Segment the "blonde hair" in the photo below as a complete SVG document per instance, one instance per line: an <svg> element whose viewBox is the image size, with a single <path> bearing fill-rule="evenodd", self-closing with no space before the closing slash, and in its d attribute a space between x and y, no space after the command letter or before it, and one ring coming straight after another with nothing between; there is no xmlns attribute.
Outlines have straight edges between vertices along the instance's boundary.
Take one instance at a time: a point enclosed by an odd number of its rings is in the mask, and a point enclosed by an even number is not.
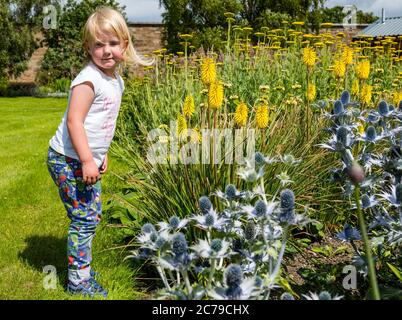
<svg viewBox="0 0 402 320"><path fill-rule="evenodd" d="M121 14L121 13L109 7L102 6L96 9L96 10L87 20L83 30L83 45L86 55L86 60L90 62L91 58L89 52L90 46L96 42L100 33L110 33L118 37L124 48L123 61L124 66L135 64L148 66L153 64L155 60L145 60L142 56L138 54L133 45L130 32L125 20Z"/></svg>

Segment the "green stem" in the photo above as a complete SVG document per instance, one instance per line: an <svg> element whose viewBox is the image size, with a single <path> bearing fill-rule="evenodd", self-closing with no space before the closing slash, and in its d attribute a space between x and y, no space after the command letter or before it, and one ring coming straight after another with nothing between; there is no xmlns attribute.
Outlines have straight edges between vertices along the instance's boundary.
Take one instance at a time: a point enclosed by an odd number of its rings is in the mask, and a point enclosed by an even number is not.
<svg viewBox="0 0 402 320"><path fill-rule="evenodd" d="M192 292L192 287L191 287L188 275L187 270L183 269L185 270L182 270L182 275L185 282L186 287L189 294L193 293Z"/></svg>
<svg viewBox="0 0 402 320"><path fill-rule="evenodd" d="M355 199L357 207L358 218L361 231L364 243L364 244L368 266L368 270L371 287L374 299L377 300L381 300L377 282L374 263L372 257L370 244L364 219L360 205L360 188L358 184L355 184Z"/></svg>
<svg viewBox="0 0 402 320"><path fill-rule="evenodd" d="M212 287L212 282L215 271L216 263L216 259L212 258L211 261L211 268L209 276L208 284L208 288L211 289Z"/></svg>

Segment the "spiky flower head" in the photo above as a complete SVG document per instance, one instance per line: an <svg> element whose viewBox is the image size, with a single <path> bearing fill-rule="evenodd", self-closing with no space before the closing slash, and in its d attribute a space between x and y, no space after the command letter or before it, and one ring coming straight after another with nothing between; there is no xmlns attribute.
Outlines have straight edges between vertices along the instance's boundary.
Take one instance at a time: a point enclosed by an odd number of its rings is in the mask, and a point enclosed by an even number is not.
<svg viewBox="0 0 402 320"><path fill-rule="evenodd" d="M195 105L193 96L189 95L187 96L186 96L183 107L183 115L186 117L190 117L194 114L195 110Z"/></svg>
<svg viewBox="0 0 402 320"><path fill-rule="evenodd" d="M237 105L236 110L234 117L235 123L239 126L245 126L247 122L248 116L248 108L246 104L242 102L241 103Z"/></svg>
<svg viewBox="0 0 402 320"><path fill-rule="evenodd" d="M176 216L172 216L169 220L169 226L174 229L178 227L180 223L180 219Z"/></svg>
<svg viewBox="0 0 402 320"><path fill-rule="evenodd" d="M364 80L368 78L370 73L370 61L368 60L363 60L359 62L358 62L356 66L356 73L358 78L362 80Z"/></svg>
<svg viewBox="0 0 402 320"><path fill-rule="evenodd" d="M213 215L209 213L205 215L205 225L208 227L210 227L214 225L215 221L215 219Z"/></svg>
<svg viewBox="0 0 402 320"><path fill-rule="evenodd" d="M187 125L185 117L183 115L179 114L177 118L177 134L178 136L182 136L186 134L187 132Z"/></svg>
<svg viewBox="0 0 402 320"><path fill-rule="evenodd" d="M256 152L254 158L256 164L259 165L263 165L265 163L265 159L264 155L260 152Z"/></svg>
<svg viewBox="0 0 402 320"><path fill-rule="evenodd" d="M357 79L355 79L352 84L352 87L351 92L353 96L358 96L359 94L360 89L359 82Z"/></svg>
<svg viewBox="0 0 402 320"><path fill-rule="evenodd" d="M154 225L150 223L147 223L142 226L142 232L148 234L149 234L156 231Z"/></svg>
<svg viewBox="0 0 402 320"><path fill-rule="evenodd" d="M342 102L340 101L342 100L336 100L334 103L334 110L333 110L335 115L339 115L343 113L344 111L344 107Z"/></svg>
<svg viewBox="0 0 402 320"><path fill-rule="evenodd" d="M238 264L230 264L225 271L225 275L226 285L229 287L236 287L240 286L243 281L243 272L241 268Z"/></svg>
<svg viewBox="0 0 402 320"><path fill-rule="evenodd" d="M342 56L342 59L345 64L346 65L350 65L353 61L353 48L349 47L350 46L345 46L344 49Z"/></svg>
<svg viewBox="0 0 402 320"><path fill-rule="evenodd" d="M220 239L213 239L211 242L211 249L215 252L219 252L222 248L222 240Z"/></svg>
<svg viewBox="0 0 402 320"><path fill-rule="evenodd" d="M315 50L311 47L307 47L303 49L303 61L307 66L308 68L312 68L315 64L316 58L316 54Z"/></svg>
<svg viewBox="0 0 402 320"><path fill-rule="evenodd" d="M362 200L362 208L366 208L370 207L371 203L370 197L366 194L362 195L361 202Z"/></svg>
<svg viewBox="0 0 402 320"><path fill-rule="evenodd" d="M378 105L378 111L380 115L384 116L388 114L389 110L389 108L387 102L383 100L381 100Z"/></svg>
<svg viewBox="0 0 402 320"><path fill-rule="evenodd" d="M372 96L372 86L365 84L364 84L361 91L360 95L360 99L363 103L367 105L370 104Z"/></svg>
<svg viewBox="0 0 402 320"><path fill-rule="evenodd" d="M157 232L153 231L155 232L151 232L150 236L150 240L153 242L155 242L157 240L158 236Z"/></svg>
<svg viewBox="0 0 402 320"><path fill-rule="evenodd" d="M225 193L226 197L230 200L233 200L236 196L237 191L236 187L232 184L230 184L226 187L225 191Z"/></svg>
<svg viewBox="0 0 402 320"><path fill-rule="evenodd" d="M255 205L255 208L254 206L256 216L261 217L265 216L267 211L267 205L264 201L260 200L258 200Z"/></svg>
<svg viewBox="0 0 402 320"><path fill-rule="evenodd" d="M336 134L337 141L341 143L344 147L346 147L348 143L348 135L349 133L347 128L343 126L340 126L337 131Z"/></svg>
<svg viewBox="0 0 402 320"><path fill-rule="evenodd" d="M396 193L396 199L398 203L402 203L402 184L397 184L396 186L396 190L395 195Z"/></svg>
<svg viewBox="0 0 402 320"><path fill-rule="evenodd" d="M286 189L282 191L280 195L280 206L282 210L293 210L295 205L295 197L293 191L289 189Z"/></svg>
<svg viewBox="0 0 402 320"><path fill-rule="evenodd" d="M207 214L212 208L212 204L210 200L207 196L202 196L199 200L199 204L200 210L203 214Z"/></svg>
<svg viewBox="0 0 402 320"><path fill-rule="evenodd" d="M211 58L205 58L202 63L201 70L201 78L202 82L206 85L210 85L212 83L216 81L216 65L213 59Z"/></svg>
<svg viewBox="0 0 402 320"><path fill-rule="evenodd" d="M268 110L268 106L264 104L261 104L256 107L256 124L257 128L262 129L266 128L268 126L269 114Z"/></svg>
<svg viewBox="0 0 402 320"><path fill-rule="evenodd" d="M222 105L224 97L224 88L223 84L219 81L215 81L210 84L210 87L208 93L208 99L209 107L213 109L219 109Z"/></svg>
<svg viewBox="0 0 402 320"><path fill-rule="evenodd" d="M392 98L393 98L392 100L394 105L398 107L399 103L400 104L402 100L402 91L397 91L393 93Z"/></svg>
<svg viewBox="0 0 402 320"><path fill-rule="evenodd" d="M346 70L346 65L343 59L338 59L334 61L334 72L335 76L339 78L343 78L345 76Z"/></svg>
<svg viewBox="0 0 402 320"><path fill-rule="evenodd" d="M346 90L342 92L340 100L344 106L345 105L346 105L350 103L350 95L349 91Z"/></svg>
<svg viewBox="0 0 402 320"><path fill-rule="evenodd" d="M187 252L188 248L187 242L184 235L182 233L178 233L174 235L172 239L172 250L175 255L179 256Z"/></svg>
<svg viewBox="0 0 402 320"><path fill-rule="evenodd" d="M249 241L255 240L254 239L256 235L256 227L254 222L250 220L246 225L245 228L245 239Z"/></svg>
<svg viewBox="0 0 402 320"><path fill-rule="evenodd" d="M322 291L319 295L318 298L319 296L319 300L332 300L331 294L330 293L326 291Z"/></svg>
<svg viewBox="0 0 402 320"><path fill-rule="evenodd" d="M307 89L306 95L307 99L309 102L314 101L314 100L316 97L316 86L313 84L309 83Z"/></svg>
<svg viewBox="0 0 402 320"><path fill-rule="evenodd" d="M377 136L376 130L374 126L368 126L366 130L366 139L369 141L374 142Z"/></svg>

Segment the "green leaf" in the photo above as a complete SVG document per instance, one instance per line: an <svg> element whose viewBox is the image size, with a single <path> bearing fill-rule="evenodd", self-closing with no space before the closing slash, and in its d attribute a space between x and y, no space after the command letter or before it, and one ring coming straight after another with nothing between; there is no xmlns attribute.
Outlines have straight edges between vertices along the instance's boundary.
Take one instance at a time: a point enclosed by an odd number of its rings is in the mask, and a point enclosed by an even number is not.
<svg viewBox="0 0 402 320"><path fill-rule="evenodd" d="M400 270L390 263L387 262L388 267L391 269L391 270L396 276L401 282L402 280L402 275Z"/></svg>

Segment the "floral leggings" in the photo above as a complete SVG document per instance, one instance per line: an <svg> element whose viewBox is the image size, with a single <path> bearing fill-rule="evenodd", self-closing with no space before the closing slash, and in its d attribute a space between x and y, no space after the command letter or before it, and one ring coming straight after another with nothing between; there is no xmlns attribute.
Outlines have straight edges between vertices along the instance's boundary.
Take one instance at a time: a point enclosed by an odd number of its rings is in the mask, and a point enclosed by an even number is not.
<svg viewBox="0 0 402 320"><path fill-rule="evenodd" d="M68 265L69 270L80 270L89 267L92 257L91 251L92 241L95 234L95 230L100 221L102 212L101 205L101 183L100 179L95 185L87 185L83 182L81 165L80 161L61 154L49 147L47 163L48 169L51 176L58 188L61 199L67 211L67 215L71 221L68 232L68 241L67 245Z"/></svg>

